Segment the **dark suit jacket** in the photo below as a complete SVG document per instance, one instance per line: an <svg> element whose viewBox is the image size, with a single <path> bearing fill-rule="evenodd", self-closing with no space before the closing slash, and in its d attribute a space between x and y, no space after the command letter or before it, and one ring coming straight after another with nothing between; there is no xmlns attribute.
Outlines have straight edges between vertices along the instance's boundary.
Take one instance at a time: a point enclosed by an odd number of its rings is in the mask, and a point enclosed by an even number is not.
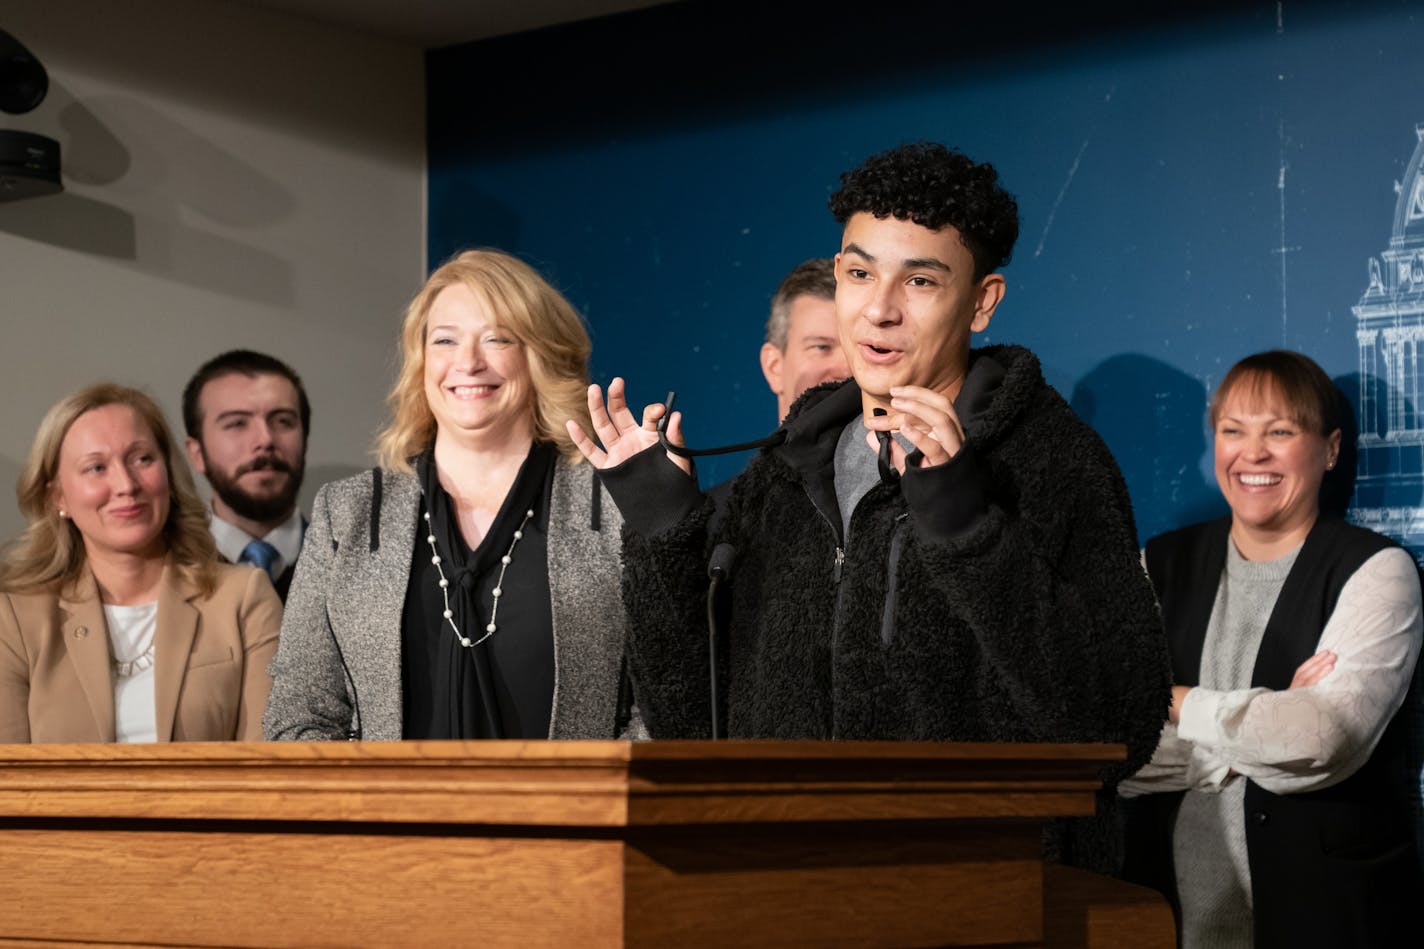
<svg viewBox="0 0 1424 949"><path fill-rule="evenodd" d="M296 567L296 562L289 563L283 572L273 581L273 585L278 595L280 602L285 606ZM304 516L301 521L302 534L304 545L306 532L309 522ZM232 563L220 554L220 559L225 563Z"/></svg>
<svg viewBox="0 0 1424 949"><path fill-rule="evenodd" d="M296 564L294 563L288 565L281 575L273 582L274 588L281 602L285 604L295 571Z"/></svg>

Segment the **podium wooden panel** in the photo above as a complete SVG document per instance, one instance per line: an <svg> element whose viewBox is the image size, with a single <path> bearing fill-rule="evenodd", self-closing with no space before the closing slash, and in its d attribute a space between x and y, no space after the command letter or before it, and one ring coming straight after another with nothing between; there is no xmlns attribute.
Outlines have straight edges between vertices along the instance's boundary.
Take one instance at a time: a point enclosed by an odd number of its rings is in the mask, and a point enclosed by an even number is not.
<svg viewBox="0 0 1424 949"><path fill-rule="evenodd" d="M406 742L402 743L203 743L160 745L0 745L0 944L219 946L745 946L1173 946L1172 919L1164 899L1146 890L1040 861L1040 826L1051 817L1092 814L1098 769L1123 755L1120 746L817 742Z"/></svg>

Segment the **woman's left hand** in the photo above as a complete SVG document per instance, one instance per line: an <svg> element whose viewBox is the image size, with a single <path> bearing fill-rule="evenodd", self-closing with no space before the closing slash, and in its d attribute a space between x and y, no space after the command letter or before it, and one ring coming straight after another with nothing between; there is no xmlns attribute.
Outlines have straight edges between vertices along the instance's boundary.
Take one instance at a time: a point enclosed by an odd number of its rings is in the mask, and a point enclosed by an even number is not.
<svg viewBox="0 0 1424 949"><path fill-rule="evenodd" d="M878 448L876 432L900 431L923 455L920 468L943 464L958 453L964 442L964 433L951 401L939 392L919 386L898 386L891 388L891 406L898 414L877 416L864 420L868 429L867 442L873 450ZM890 445L891 462L903 476L908 454L893 438Z"/></svg>
<svg viewBox="0 0 1424 949"><path fill-rule="evenodd" d="M1322 650L1309 658L1298 667L1293 676L1289 689L1303 688L1315 685L1321 681L1332 671L1338 658L1337 654L1328 650Z"/></svg>
<svg viewBox="0 0 1424 949"><path fill-rule="evenodd" d="M1186 686L1173 686L1172 691L1172 700L1169 712L1169 721L1173 724L1179 724L1182 705L1187 695L1191 690L1192 687Z"/></svg>
<svg viewBox="0 0 1424 949"><path fill-rule="evenodd" d="M1309 658L1297 668L1288 689L1304 688L1318 684L1334 669L1338 656L1330 650L1322 650ZM1174 686L1172 690L1172 702L1168 719L1174 724L1179 724L1182 705L1191 688L1186 686Z"/></svg>

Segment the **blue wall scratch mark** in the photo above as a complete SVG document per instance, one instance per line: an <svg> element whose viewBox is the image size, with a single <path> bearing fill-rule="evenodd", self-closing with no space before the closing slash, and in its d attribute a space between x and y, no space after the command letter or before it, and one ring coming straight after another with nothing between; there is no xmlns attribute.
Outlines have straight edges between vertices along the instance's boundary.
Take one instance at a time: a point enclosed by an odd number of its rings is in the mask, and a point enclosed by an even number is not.
<svg viewBox="0 0 1424 949"><path fill-rule="evenodd" d="M1043 231L1033 256L1036 258L1040 256L1043 250L1048 234L1052 227L1055 216L1080 166L1083 157L1091 141L1091 133L1082 143L1068 172L1067 177L1048 213Z"/></svg>

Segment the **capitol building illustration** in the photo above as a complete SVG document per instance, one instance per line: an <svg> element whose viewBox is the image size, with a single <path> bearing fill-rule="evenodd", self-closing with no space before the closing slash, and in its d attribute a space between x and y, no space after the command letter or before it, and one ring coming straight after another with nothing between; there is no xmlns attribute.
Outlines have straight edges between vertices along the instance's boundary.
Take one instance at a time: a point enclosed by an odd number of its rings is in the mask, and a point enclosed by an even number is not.
<svg viewBox="0 0 1424 949"><path fill-rule="evenodd" d="M1419 562L1424 563L1424 420L1420 411L1424 382L1421 378L1421 348L1424 344L1424 124L1416 127L1417 143L1399 189L1389 246L1368 261L1368 287L1352 310L1358 322L1356 333L1359 351L1359 426L1356 492L1348 517L1352 522L1384 533L1408 547Z"/></svg>

